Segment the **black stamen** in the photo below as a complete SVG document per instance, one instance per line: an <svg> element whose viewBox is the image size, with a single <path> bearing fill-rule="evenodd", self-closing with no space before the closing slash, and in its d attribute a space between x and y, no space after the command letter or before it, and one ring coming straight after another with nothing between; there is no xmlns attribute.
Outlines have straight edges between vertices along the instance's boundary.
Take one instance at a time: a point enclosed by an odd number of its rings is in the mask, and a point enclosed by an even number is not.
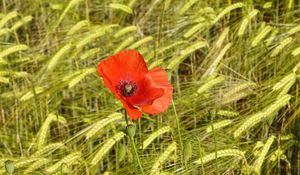
<svg viewBox="0 0 300 175"><path fill-rule="evenodd" d="M126 97L128 97L133 96L136 92L138 87L137 86L135 83L136 82L123 80L121 81L120 82L118 86L119 91L120 90L122 95Z"/></svg>

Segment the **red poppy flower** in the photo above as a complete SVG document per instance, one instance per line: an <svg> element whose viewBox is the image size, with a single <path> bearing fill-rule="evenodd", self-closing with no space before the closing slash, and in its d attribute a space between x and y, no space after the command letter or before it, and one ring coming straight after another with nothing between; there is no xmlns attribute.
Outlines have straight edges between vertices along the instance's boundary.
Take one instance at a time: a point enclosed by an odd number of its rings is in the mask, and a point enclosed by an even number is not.
<svg viewBox="0 0 300 175"><path fill-rule="evenodd" d="M105 86L108 87L117 99L121 100L130 118L134 120L140 119L142 115L142 111L149 114L158 114L165 111L171 103L172 99L173 89L172 85L168 81L167 72L163 70L158 67L149 71L143 57L139 52L132 50L126 50L118 53L100 62L97 68L98 74L103 78Z"/></svg>

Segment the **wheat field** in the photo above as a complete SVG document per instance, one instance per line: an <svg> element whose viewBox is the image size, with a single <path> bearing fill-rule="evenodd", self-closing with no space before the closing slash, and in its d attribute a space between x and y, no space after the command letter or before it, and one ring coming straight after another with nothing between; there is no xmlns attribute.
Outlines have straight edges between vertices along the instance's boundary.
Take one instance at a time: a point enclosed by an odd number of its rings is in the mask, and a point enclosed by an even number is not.
<svg viewBox="0 0 300 175"><path fill-rule="evenodd" d="M58 0L1 0L0 5L0 174L8 174L21 175L26 174L43 175L60 174L81 175L85 174L122 175L140 174L161 175L262 174L277 174L300 175L299 157L300 145L300 98L299 94L300 62L300 1L292 0L255 1L251 0L238 1L226 0L76 0L62 1ZM158 66L166 70L174 89L173 102L167 111L155 116L144 114L140 120L130 122L136 126L135 142L142 169L139 166L126 130L123 106L104 85L96 70L98 63L109 56L126 49L138 50L145 58L149 69Z"/></svg>

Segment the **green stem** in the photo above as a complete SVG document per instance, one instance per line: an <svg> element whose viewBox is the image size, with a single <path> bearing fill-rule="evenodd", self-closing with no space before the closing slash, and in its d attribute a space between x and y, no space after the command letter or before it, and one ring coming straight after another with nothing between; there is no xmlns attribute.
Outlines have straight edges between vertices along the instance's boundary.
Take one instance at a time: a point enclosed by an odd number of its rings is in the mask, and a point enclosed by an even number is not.
<svg viewBox="0 0 300 175"><path fill-rule="evenodd" d="M179 118L177 114L176 108L173 100L172 103L172 104L174 112L176 123L177 130L179 137L179 139L181 150L183 149L183 143L181 135L180 124Z"/></svg>
<svg viewBox="0 0 300 175"><path fill-rule="evenodd" d="M136 145L134 139L134 138L129 135L129 139L131 143L132 147L134 151L134 154L136 158L138 165L141 171L141 174L144 175L145 175L141 162L139 156ZM127 113L125 110L125 120L128 127L129 124L127 116ZM128 132L128 128L127 126L127 130Z"/></svg>
<svg viewBox="0 0 300 175"><path fill-rule="evenodd" d="M211 119L210 123L212 128L214 143L215 154L216 160L215 158L216 168L216 174L219 174L218 166L218 162L217 147L217 143L215 131L214 127L213 123L214 125L214 121L213 121L215 117L216 113L216 111L209 111L209 112Z"/></svg>

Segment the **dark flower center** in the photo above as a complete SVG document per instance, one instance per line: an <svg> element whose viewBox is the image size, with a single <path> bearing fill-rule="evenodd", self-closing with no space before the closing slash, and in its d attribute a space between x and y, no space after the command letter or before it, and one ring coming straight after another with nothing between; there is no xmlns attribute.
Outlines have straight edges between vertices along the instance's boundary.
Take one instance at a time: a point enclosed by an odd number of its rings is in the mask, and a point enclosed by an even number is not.
<svg viewBox="0 0 300 175"><path fill-rule="evenodd" d="M121 92L122 95L126 97L128 97L133 96L136 92L138 87L137 86L135 82L131 81L121 80L118 86L118 88Z"/></svg>

